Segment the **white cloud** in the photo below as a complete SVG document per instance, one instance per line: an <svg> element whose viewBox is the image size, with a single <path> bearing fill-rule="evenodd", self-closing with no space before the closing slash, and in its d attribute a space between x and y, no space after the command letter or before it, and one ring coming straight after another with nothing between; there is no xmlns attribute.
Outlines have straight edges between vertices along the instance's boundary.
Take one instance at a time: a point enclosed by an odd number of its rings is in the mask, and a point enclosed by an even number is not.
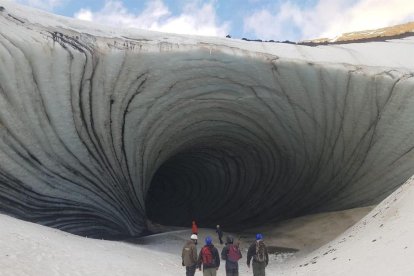
<svg viewBox="0 0 414 276"><path fill-rule="evenodd" d="M81 20L88 21L92 21L93 19L93 15L91 11L87 9L82 9L78 11L74 16L74 17L79 19Z"/></svg>
<svg viewBox="0 0 414 276"><path fill-rule="evenodd" d="M297 35L289 31L292 26L297 25L304 21L303 15L302 14L298 7L291 4L288 2L281 5L280 8L279 13L275 14L268 10L264 9L256 11L251 15L244 19L244 30L247 32L251 32L259 38L266 39L276 39L283 40L287 39L292 40Z"/></svg>
<svg viewBox="0 0 414 276"><path fill-rule="evenodd" d="M50 11L54 10L53 9L62 5L67 1L65 0L17 0L16 2L29 6L33 7Z"/></svg>
<svg viewBox="0 0 414 276"><path fill-rule="evenodd" d="M244 31L252 33L261 38L283 40L288 39L292 40L318 38L323 37L334 37L342 33L370 29L374 29L407 22L414 20L414 1L410 0L358 0L351 3L347 0L339 0L335 1L325 0L319 0L315 6L305 9L286 1L278 10L259 10L244 19Z"/></svg>
<svg viewBox="0 0 414 276"><path fill-rule="evenodd" d="M162 0L156 0L148 1L144 10L140 14L135 14L127 10L121 1L114 0L107 1L101 10L94 12L88 9L80 9L74 16L76 18L114 26L125 27L132 27L167 32L185 34L191 34L215 36L223 36L227 34L229 29L229 24L225 22L219 25L215 10L212 2L201 5L196 1L191 2L183 7L181 14L174 16Z"/></svg>

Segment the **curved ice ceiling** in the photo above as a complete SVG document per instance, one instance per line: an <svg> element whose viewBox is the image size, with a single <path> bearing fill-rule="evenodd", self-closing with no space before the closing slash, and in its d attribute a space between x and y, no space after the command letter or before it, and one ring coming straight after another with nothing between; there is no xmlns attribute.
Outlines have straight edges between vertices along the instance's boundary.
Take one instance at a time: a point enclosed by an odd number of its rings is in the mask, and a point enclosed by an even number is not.
<svg viewBox="0 0 414 276"><path fill-rule="evenodd" d="M414 173L414 82L411 56L403 53L414 46L413 38L374 43L311 47L281 44L263 44L211 38L197 38L142 32L126 34L99 31L62 18L35 19L37 10L30 17L23 8L8 2L0 17L0 211L17 217L83 235L109 238L141 234L146 228L147 218L163 224L186 225L195 217L204 226L222 224L230 228L253 225L320 211L336 210L377 203Z"/></svg>

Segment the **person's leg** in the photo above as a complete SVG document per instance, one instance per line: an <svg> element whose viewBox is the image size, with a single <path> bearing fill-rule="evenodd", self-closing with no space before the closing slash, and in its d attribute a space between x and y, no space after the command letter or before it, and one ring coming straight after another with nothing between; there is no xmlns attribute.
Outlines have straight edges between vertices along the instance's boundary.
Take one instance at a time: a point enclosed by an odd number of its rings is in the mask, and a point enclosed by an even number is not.
<svg viewBox="0 0 414 276"><path fill-rule="evenodd" d="M209 269L204 269L203 272L203 276L216 276L216 268L207 268Z"/></svg>
<svg viewBox="0 0 414 276"><path fill-rule="evenodd" d="M253 275L256 276L264 276L265 274L265 263L252 262L254 263L252 263L253 271Z"/></svg>
<svg viewBox="0 0 414 276"><path fill-rule="evenodd" d="M208 269L203 269L203 276L212 276L211 271L213 269L210 268L206 268Z"/></svg>
<svg viewBox="0 0 414 276"><path fill-rule="evenodd" d="M258 274L259 272L258 276L265 276L265 269L266 265L263 261L263 263L259 263L258 266Z"/></svg>
<svg viewBox="0 0 414 276"><path fill-rule="evenodd" d="M257 264L256 262L252 262L252 264L253 276L258 276L259 274L257 273L259 273Z"/></svg>
<svg viewBox="0 0 414 276"><path fill-rule="evenodd" d="M263 265L262 268L262 276L265 276L266 263L261 264Z"/></svg>
<svg viewBox="0 0 414 276"><path fill-rule="evenodd" d="M233 269L235 268L226 270L226 276L238 276L238 269Z"/></svg>
<svg viewBox="0 0 414 276"><path fill-rule="evenodd" d="M188 271L188 276L194 276L196 271L196 265L192 265L194 266L187 267Z"/></svg>

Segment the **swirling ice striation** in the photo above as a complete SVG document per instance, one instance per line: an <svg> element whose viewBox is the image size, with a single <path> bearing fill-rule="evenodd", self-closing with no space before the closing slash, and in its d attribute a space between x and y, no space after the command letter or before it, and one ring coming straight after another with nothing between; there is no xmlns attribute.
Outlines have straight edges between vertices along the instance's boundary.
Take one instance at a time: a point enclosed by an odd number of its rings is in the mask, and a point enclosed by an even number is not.
<svg viewBox="0 0 414 276"><path fill-rule="evenodd" d="M203 226L222 224L229 229L256 225L316 212L343 209L374 204L389 194L414 173L414 84L412 58L390 53L392 48L399 53L414 46L413 38L371 43L312 47L281 44L255 43L209 38L196 38L135 31L128 35L96 30L77 22L51 16L45 23L33 19L39 11L27 10L34 14L31 18L23 8L8 2L0 16L0 211L16 217L61 229L75 234L109 238L140 235L146 230L147 219L169 225L187 225L194 217Z"/></svg>

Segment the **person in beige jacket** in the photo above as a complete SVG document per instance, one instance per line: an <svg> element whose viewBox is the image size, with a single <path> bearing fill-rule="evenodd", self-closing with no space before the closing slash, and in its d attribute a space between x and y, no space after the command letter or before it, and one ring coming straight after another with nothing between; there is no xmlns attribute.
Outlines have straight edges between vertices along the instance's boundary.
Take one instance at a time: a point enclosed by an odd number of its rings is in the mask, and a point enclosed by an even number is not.
<svg viewBox="0 0 414 276"><path fill-rule="evenodd" d="M197 251L196 247L197 241L197 237L196 233L191 235L191 240L186 243L183 248L182 253L182 265L186 267L186 276L194 276L195 274L197 263Z"/></svg>

